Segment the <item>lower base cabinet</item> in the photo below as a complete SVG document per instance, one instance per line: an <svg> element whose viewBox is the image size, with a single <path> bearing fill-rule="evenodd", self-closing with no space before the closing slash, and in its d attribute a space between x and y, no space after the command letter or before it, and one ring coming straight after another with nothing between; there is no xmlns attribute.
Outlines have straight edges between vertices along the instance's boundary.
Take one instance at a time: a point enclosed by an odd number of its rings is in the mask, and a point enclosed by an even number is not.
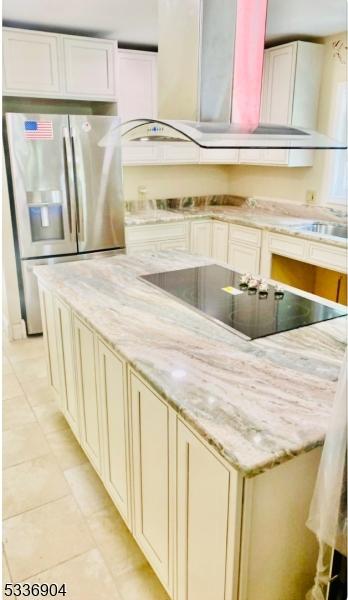
<svg viewBox="0 0 348 600"><path fill-rule="evenodd" d="M239 533L238 520L240 516L240 483L237 472L224 464L179 420L177 442L178 462L177 467L178 479L177 483L178 525L178 600L229 600L236 597L238 574L237 553L238 544L237 537Z"/></svg>
<svg viewBox="0 0 348 600"><path fill-rule="evenodd" d="M117 357L105 344L98 340L97 345L98 364L99 402L102 422L101 433L103 464L103 476L104 484L125 522L130 526L131 516L130 500L129 443L128 436L129 426L127 396L127 381L126 364Z"/></svg>
<svg viewBox="0 0 348 600"><path fill-rule="evenodd" d="M260 265L260 248L246 245L239 242L233 242L229 244L228 255L228 262L231 266L234 269L241 272L249 272L253 274L258 274Z"/></svg>
<svg viewBox="0 0 348 600"><path fill-rule="evenodd" d="M43 312L47 351L50 359L58 355L59 387L59 405L79 442L89 457L115 504L151 565L169 594L175 600L296 600L304 597L313 582L317 553L316 537L305 527L321 452L319 447L247 480L228 463L179 416L139 375L54 293L42 288L40 293L45 295L45 304L54 309Z"/></svg>
<svg viewBox="0 0 348 600"><path fill-rule="evenodd" d="M75 355L73 333L72 313L70 309L56 298L54 300L54 314L57 345L58 363L60 379L60 406L63 413L76 437L80 438L80 421L76 383Z"/></svg>
<svg viewBox="0 0 348 600"><path fill-rule="evenodd" d="M172 509L173 505L174 449L171 445L175 439L173 435L175 424L175 417L168 405L150 390L138 377L131 373L130 379L131 387L132 435L133 461L134 501L134 536L165 587L171 594L172 590L172 573L169 566L173 564L173 555L170 541L173 535L173 518Z"/></svg>
<svg viewBox="0 0 348 600"><path fill-rule="evenodd" d="M79 409L80 409L80 418L81 444L91 462L99 474L101 473L100 423L101 418L97 396L96 364L95 363L95 342L93 331L88 327L78 318L74 315L74 334L76 358L76 374Z"/></svg>

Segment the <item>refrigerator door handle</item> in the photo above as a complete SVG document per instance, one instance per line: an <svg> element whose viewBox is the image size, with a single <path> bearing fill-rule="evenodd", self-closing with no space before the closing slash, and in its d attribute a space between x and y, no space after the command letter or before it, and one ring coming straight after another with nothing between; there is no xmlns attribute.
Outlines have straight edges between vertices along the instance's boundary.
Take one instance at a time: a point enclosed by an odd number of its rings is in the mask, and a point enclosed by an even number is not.
<svg viewBox="0 0 348 600"><path fill-rule="evenodd" d="M63 130L63 140L64 162L64 174L66 190L67 198L68 218L70 234L72 238L73 230L72 199L77 197L76 196L73 183L69 175L71 171L71 166L73 163L73 157L70 142L69 132L68 128L64 127Z"/></svg>
<svg viewBox="0 0 348 600"><path fill-rule="evenodd" d="M73 167L75 187L76 214L77 218L77 232L80 239L83 239L83 232L82 228L83 220L83 213L82 204L79 197L79 185L77 172L76 157L75 138L74 129L75 128L71 127L71 143L72 151Z"/></svg>

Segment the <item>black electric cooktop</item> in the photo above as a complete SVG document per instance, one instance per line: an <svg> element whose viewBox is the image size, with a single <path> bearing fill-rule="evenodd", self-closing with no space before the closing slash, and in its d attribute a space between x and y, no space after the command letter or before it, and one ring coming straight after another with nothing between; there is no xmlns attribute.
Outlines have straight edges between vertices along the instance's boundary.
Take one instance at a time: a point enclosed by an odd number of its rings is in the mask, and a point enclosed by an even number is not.
<svg viewBox="0 0 348 600"><path fill-rule="evenodd" d="M205 266L145 275L141 278L203 313L246 339L250 340L302 327L348 314L346 307L334 308L306 298L285 290L283 297L276 298L274 286L269 286L267 297L261 297L257 291L253 293L240 288L241 274L215 264Z"/></svg>

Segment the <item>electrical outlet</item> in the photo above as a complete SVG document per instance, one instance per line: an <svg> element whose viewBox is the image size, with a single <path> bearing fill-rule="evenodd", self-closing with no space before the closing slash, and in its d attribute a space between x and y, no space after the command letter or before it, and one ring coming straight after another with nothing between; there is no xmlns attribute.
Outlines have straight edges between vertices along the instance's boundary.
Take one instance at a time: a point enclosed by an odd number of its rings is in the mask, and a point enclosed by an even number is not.
<svg viewBox="0 0 348 600"><path fill-rule="evenodd" d="M314 190L307 190L306 193L306 200L307 204L312 204L316 203L317 197L317 192Z"/></svg>

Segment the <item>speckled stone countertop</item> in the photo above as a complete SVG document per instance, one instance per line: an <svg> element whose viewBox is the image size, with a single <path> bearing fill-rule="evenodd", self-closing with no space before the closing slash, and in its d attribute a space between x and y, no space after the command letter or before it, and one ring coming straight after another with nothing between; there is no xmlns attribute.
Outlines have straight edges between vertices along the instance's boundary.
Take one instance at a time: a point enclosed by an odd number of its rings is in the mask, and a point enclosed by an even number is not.
<svg viewBox="0 0 348 600"><path fill-rule="evenodd" d="M91 260L36 267L35 272L40 280L57 294L142 375L170 404L188 422L236 468L244 475L250 477L321 444L324 438L334 396L339 369L343 359L346 336L346 318L341 318L253 341L246 341L139 279L138 275L212 263L212 260L178 251L171 251Z"/></svg>
<svg viewBox="0 0 348 600"><path fill-rule="evenodd" d="M309 231L305 231L297 228L303 224L312 222L318 219L308 219L285 215L268 214L256 209L247 209L243 207L221 205L223 206L209 206L201 208L183 209L149 209L141 211L126 213L125 222L126 226L132 226L161 223L166 223L179 221L209 218L245 226L260 228L266 230L299 237L313 241L318 241L345 248L347 247L347 240L332 236L324 235Z"/></svg>

